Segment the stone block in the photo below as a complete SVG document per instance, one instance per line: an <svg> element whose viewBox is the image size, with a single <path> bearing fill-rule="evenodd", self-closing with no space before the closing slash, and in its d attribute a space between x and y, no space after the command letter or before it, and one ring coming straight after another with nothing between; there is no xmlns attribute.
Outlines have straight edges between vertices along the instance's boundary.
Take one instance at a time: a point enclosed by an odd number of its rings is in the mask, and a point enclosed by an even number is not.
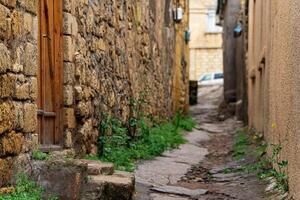
<svg viewBox="0 0 300 200"><path fill-rule="evenodd" d="M4 186L5 185L9 184L12 178L13 172L13 159L9 157L8 158L2 159L0 159L0 187Z"/></svg>
<svg viewBox="0 0 300 200"><path fill-rule="evenodd" d="M37 13L37 0L18 0L19 5L27 11L32 13L36 15Z"/></svg>
<svg viewBox="0 0 300 200"><path fill-rule="evenodd" d="M89 160L82 160L82 162L87 163L88 169L88 175L112 175L114 172L114 165L111 163L104 163L99 161Z"/></svg>
<svg viewBox="0 0 300 200"><path fill-rule="evenodd" d="M59 159L61 160L52 160L44 162L38 161L32 164L34 169L33 174L34 179L36 180L38 184L42 186L45 190L43 199L49 199L49 197L54 195L60 199L65 199L63 200L72 199L80 199L80 195L82 191L82 189L86 182L87 178L87 166L82 164L77 164L79 161L73 160Z"/></svg>
<svg viewBox="0 0 300 200"><path fill-rule="evenodd" d="M75 14L75 9L77 5L76 2L77 4L77 0L63 0L63 10L70 13Z"/></svg>
<svg viewBox="0 0 300 200"><path fill-rule="evenodd" d="M65 108L64 111L64 124L66 128L70 128L71 129L76 128L76 123L75 112L73 108Z"/></svg>
<svg viewBox="0 0 300 200"><path fill-rule="evenodd" d="M8 19L10 12L10 10L1 4L0 5L0 38L3 39L8 39L9 35L9 32L10 20L8 20L9 18ZM1 48L0 51L1 53Z"/></svg>
<svg viewBox="0 0 300 200"><path fill-rule="evenodd" d="M22 12L20 11L14 10L11 16L12 22L11 20L12 26L12 36L13 34L14 38L18 38L24 35L24 30L23 32L24 26L24 17Z"/></svg>
<svg viewBox="0 0 300 200"><path fill-rule="evenodd" d="M9 69L11 68L11 59L10 52L6 46L2 43L0 43L0 59L1 57L0 62L0 73L4 73L5 72ZM0 16L1 14L1 9L0 11ZM1 24L1 20L0 22Z"/></svg>
<svg viewBox="0 0 300 200"><path fill-rule="evenodd" d="M16 73L23 72L24 55L24 49L23 45L19 45L13 53L14 55L13 54L14 59L14 63L12 67L12 71Z"/></svg>
<svg viewBox="0 0 300 200"><path fill-rule="evenodd" d="M34 104L29 103L25 103L24 106L24 126L23 131L26 133L36 132L35 131L37 127L37 106Z"/></svg>
<svg viewBox="0 0 300 200"><path fill-rule="evenodd" d="M85 196L84 199L89 199L89 200L102 198L105 199L117 199L128 200L132 199L133 193L134 195L134 180L131 179L131 177L110 175L99 175L97 176L91 176L91 178L86 186L89 188L84 192ZM94 188L96 192L96 188L101 188L101 190L96 193L91 190L93 188Z"/></svg>
<svg viewBox="0 0 300 200"><path fill-rule="evenodd" d="M38 138L38 134L29 133L25 133L24 136L24 140L22 148L22 153L27 153L38 147L39 143Z"/></svg>
<svg viewBox="0 0 300 200"><path fill-rule="evenodd" d="M5 135L3 136L5 137L1 137L0 142L0 157L3 157L7 155L11 155L15 156L19 154L21 152L22 148L23 138L22 134L21 134L13 131Z"/></svg>
<svg viewBox="0 0 300 200"><path fill-rule="evenodd" d="M93 127L92 126L92 120L91 119L85 120L84 124L83 125L83 126L80 127L78 132L81 136L84 140L85 139L89 136L91 135Z"/></svg>
<svg viewBox="0 0 300 200"><path fill-rule="evenodd" d="M19 102L13 102L14 108L14 115L15 119L14 122L14 126L13 126L15 130L22 130L24 126L24 112L23 103Z"/></svg>
<svg viewBox="0 0 300 200"><path fill-rule="evenodd" d="M16 78L14 74L2 74L4 75L0 75L0 97L8 97L13 95L14 93L15 84Z"/></svg>
<svg viewBox="0 0 300 200"><path fill-rule="evenodd" d="M104 40L101 38L93 37L92 41L91 50L93 51L97 51L101 50L99 51L104 51L106 50L106 46Z"/></svg>
<svg viewBox="0 0 300 200"><path fill-rule="evenodd" d="M76 115L77 115L82 117L91 115L93 112L93 108L91 102L92 101L82 101L80 102L79 102L77 106Z"/></svg>
<svg viewBox="0 0 300 200"><path fill-rule="evenodd" d="M0 135L7 131L10 131L12 129L14 120L14 116L13 107L12 103L4 102L2 103L0 103Z"/></svg>
<svg viewBox="0 0 300 200"><path fill-rule="evenodd" d="M75 75L75 65L73 64L74 63L64 62L64 68L63 72L64 70L63 78L64 84L70 84L70 85L74 83Z"/></svg>
<svg viewBox="0 0 300 200"><path fill-rule="evenodd" d="M65 35L69 35L76 36L78 32L78 26L77 22L76 17L75 18L72 14L65 12L63 14L63 32Z"/></svg>
<svg viewBox="0 0 300 200"><path fill-rule="evenodd" d="M33 76L37 74L37 55L38 51L37 50L37 46L30 43L27 43L25 47L24 57L25 57L24 67L24 71L25 75L31 75Z"/></svg>
<svg viewBox="0 0 300 200"><path fill-rule="evenodd" d="M32 78L31 77L29 81L30 89L30 96L32 100L36 100L38 96L38 91L37 78L33 77Z"/></svg>
<svg viewBox="0 0 300 200"><path fill-rule="evenodd" d="M25 100L30 99L30 84L28 83L21 84L17 83L16 84L14 99L15 98L19 100Z"/></svg>
<svg viewBox="0 0 300 200"><path fill-rule="evenodd" d="M64 139L64 147L67 148L71 148L73 147L73 143L72 132L70 130L66 130L64 136L65 134Z"/></svg>
<svg viewBox="0 0 300 200"><path fill-rule="evenodd" d="M74 89L75 94L75 98L77 101L81 101L83 98L83 90L81 86L75 86Z"/></svg>
<svg viewBox="0 0 300 200"><path fill-rule="evenodd" d="M6 6L11 8L15 8L16 6L16 0L0 0L0 4L1 3Z"/></svg>
<svg viewBox="0 0 300 200"><path fill-rule="evenodd" d="M33 31L33 18L31 14L27 13L25 13L24 16L24 29L25 33L32 33Z"/></svg>
<svg viewBox="0 0 300 200"><path fill-rule="evenodd" d="M73 87L69 85L65 86L64 85L63 93L64 101L64 105L67 106L73 105Z"/></svg>
<svg viewBox="0 0 300 200"><path fill-rule="evenodd" d="M71 62L73 61L73 57L75 52L75 45L71 36L65 36L63 37L64 47L64 61Z"/></svg>

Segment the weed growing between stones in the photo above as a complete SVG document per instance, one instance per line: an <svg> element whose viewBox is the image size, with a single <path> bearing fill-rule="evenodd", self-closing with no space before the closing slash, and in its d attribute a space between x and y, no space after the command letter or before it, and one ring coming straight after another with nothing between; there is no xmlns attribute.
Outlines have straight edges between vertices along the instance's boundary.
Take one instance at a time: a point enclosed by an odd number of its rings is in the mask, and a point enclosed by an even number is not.
<svg viewBox="0 0 300 200"><path fill-rule="evenodd" d="M22 173L18 175L16 181L16 185L12 192L7 194L0 194L0 200L36 200L43 199L42 196L44 189L36 184L34 181L30 180L26 174ZM58 200L58 198L56 197L51 197L47 199L50 200Z"/></svg>
<svg viewBox="0 0 300 200"><path fill-rule="evenodd" d="M255 159L255 162L250 164L246 164L240 167L232 169L233 168L228 168L224 170L224 173L241 172L253 173L257 173L259 178L263 179L272 178L276 180L276 184L273 190L277 189L282 192L285 193L289 191L288 179L288 175L286 173L286 168L289 161L280 159L280 153L282 150L282 144L267 144L262 141L262 138L254 134L252 138L250 134L249 134L246 128L237 130L233 151L233 155L238 161L246 157L250 157ZM270 156L266 155L268 150L270 150ZM255 151L252 150L254 145Z"/></svg>
<svg viewBox="0 0 300 200"><path fill-rule="evenodd" d="M50 155L39 150L34 150L32 153L32 159L37 160L48 160L50 157Z"/></svg>
<svg viewBox="0 0 300 200"><path fill-rule="evenodd" d="M140 115L141 117L137 118L129 123L137 130L133 138L127 126L122 124L120 120L111 117L106 114L102 114L102 120L100 124L99 152L99 156L87 156L87 159L94 159L114 163L117 169L127 171L133 171L135 168L135 162L142 159L151 159L161 154L166 150L175 148L186 142L181 132L181 130L191 131L195 125L195 122L189 117L184 117L178 112L173 119L168 122L158 124L152 121L151 118Z"/></svg>

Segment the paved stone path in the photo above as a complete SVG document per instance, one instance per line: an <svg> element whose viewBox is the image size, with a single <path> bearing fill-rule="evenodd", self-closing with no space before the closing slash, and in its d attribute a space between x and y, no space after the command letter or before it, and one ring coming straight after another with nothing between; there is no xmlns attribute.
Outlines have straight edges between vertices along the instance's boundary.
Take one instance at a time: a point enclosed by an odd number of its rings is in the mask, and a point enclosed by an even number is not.
<svg viewBox="0 0 300 200"><path fill-rule="evenodd" d="M135 200L187 200L191 199L206 200L225 200L229 199L250 200L260 200L264 194L265 184L258 181L255 176L247 174L224 174L222 170L229 166L238 164L231 159L231 153L233 141L234 131L237 127L242 127L241 123L231 118L221 122L217 120L217 108L222 99L222 87L216 86L202 89L199 98L199 104L191 108L191 113L198 124L194 131L186 134L187 143L174 150L166 152L161 156L153 160L141 162L138 167L135 173L136 181L136 191Z"/></svg>

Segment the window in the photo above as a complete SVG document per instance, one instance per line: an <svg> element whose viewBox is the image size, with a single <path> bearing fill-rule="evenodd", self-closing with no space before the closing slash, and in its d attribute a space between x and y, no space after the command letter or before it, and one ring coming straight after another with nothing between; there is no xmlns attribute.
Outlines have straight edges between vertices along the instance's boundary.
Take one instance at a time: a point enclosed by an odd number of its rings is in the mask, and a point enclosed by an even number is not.
<svg viewBox="0 0 300 200"><path fill-rule="evenodd" d="M223 77L223 73L217 73L214 75L214 79L223 79L224 75Z"/></svg>
<svg viewBox="0 0 300 200"><path fill-rule="evenodd" d="M212 74L206 74L205 76L204 74L200 80L200 82L203 81L207 81L212 80Z"/></svg>
<svg viewBox="0 0 300 200"><path fill-rule="evenodd" d="M211 33L217 33L222 32L222 27L216 25L216 16L215 9L209 9L207 12L207 17L206 32Z"/></svg>

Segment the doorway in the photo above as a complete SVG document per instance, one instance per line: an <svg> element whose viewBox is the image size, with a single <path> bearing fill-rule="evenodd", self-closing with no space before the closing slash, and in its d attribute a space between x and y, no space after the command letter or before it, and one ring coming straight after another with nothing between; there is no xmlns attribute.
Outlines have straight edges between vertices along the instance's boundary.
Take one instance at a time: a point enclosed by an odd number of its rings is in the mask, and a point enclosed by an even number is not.
<svg viewBox="0 0 300 200"><path fill-rule="evenodd" d="M62 86L62 68L63 64L62 51L62 39L63 35L62 28L62 0L38 0L39 20L39 57L38 80L38 109L37 113L38 117L38 128L39 142L42 148L50 149L60 147L62 143L62 135L63 131L62 122L63 97Z"/></svg>

